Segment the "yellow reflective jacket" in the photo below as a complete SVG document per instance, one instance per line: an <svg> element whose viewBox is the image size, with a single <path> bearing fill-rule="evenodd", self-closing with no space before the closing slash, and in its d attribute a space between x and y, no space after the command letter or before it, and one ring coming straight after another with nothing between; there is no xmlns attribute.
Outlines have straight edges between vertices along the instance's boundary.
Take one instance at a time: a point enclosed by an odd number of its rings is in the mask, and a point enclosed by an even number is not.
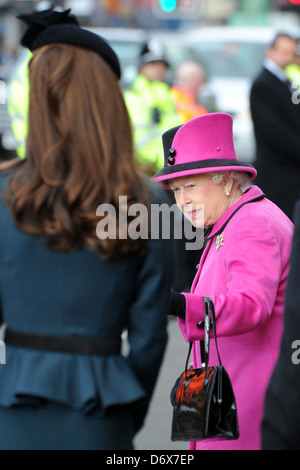
<svg viewBox="0 0 300 470"><path fill-rule="evenodd" d="M300 66L294 63L288 65L285 70L287 76L292 83L297 85L297 88L300 88Z"/></svg>
<svg viewBox="0 0 300 470"><path fill-rule="evenodd" d="M16 150L19 157L24 158L26 154L26 141L28 130L28 120L29 98L29 75L28 64L32 55L29 50L24 57L11 78L8 85L7 107L11 118L11 124L14 135L17 142L17 146Z"/></svg>
<svg viewBox="0 0 300 470"><path fill-rule="evenodd" d="M133 128L135 151L135 157L138 164L144 172L151 176L164 166L164 158L162 142L162 135L166 130L184 123L176 110L175 105L171 95L170 88L167 83L159 81L149 81L144 75L138 75L131 88L124 91L124 97L131 120Z"/></svg>

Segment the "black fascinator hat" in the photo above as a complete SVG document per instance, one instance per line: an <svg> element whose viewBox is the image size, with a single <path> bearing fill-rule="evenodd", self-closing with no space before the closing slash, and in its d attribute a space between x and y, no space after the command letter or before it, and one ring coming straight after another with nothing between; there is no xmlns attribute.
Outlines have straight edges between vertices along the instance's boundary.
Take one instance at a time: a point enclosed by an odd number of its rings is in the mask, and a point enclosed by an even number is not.
<svg viewBox="0 0 300 470"><path fill-rule="evenodd" d="M59 43L64 43L73 45L94 51L106 61L119 80L121 76L120 64L116 54L104 38L98 35L80 27L79 23L75 15L70 14L71 8L64 11L53 11L53 9L46 10L18 16L17 18L25 22L29 26L20 41L21 45L27 48L32 52L39 48L48 44Z"/></svg>

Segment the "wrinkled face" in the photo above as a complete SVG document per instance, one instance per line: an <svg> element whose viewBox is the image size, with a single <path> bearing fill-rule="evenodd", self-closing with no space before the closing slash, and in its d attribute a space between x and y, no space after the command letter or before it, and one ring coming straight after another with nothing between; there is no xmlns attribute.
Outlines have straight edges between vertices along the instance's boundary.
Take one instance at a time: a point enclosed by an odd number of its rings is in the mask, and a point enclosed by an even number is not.
<svg viewBox="0 0 300 470"><path fill-rule="evenodd" d="M223 182L216 184L213 180L211 175L207 174L199 174L190 176L177 178L169 181L170 187L174 194L176 202L179 208L195 227L200 228L205 228L214 225L225 212L228 208L228 198L225 193Z"/></svg>
<svg viewBox="0 0 300 470"><path fill-rule="evenodd" d="M268 57L281 68L284 69L295 60L296 53L298 44L296 40L284 37L277 38L277 40L275 45L268 50Z"/></svg>

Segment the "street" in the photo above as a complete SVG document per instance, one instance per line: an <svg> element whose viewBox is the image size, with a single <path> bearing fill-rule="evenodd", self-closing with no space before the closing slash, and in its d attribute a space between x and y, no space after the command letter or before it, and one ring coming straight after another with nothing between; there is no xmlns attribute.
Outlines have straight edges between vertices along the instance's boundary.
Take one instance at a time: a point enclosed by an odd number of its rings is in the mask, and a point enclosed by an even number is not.
<svg viewBox="0 0 300 470"><path fill-rule="evenodd" d="M184 340L178 326L176 318L169 318L168 329L169 339L164 359L150 408L144 427L135 439L135 450L188 450L188 442L172 442L170 438L171 433L172 413L172 408L169 397L171 389L179 375L183 371L188 351L188 345Z"/></svg>

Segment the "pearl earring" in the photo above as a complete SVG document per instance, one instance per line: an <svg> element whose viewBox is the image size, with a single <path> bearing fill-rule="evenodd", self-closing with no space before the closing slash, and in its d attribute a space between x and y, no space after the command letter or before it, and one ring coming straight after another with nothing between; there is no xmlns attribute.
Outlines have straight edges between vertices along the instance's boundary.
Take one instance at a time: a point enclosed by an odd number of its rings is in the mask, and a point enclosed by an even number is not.
<svg viewBox="0 0 300 470"><path fill-rule="evenodd" d="M228 198L230 195L230 191L227 190L225 193Z"/></svg>

